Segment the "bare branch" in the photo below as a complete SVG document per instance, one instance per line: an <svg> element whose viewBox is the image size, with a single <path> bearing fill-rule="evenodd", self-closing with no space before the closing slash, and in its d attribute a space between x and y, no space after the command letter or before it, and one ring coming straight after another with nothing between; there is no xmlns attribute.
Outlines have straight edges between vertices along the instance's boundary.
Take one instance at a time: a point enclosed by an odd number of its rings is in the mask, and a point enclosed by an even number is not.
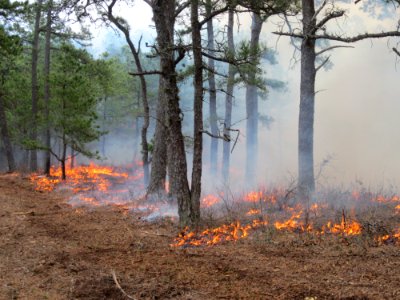
<svg viewBox="0 0 400 300"><path fill-rule="evenodd" d="M212 73L216 75L218 75L224 78L228 78L229 77L225 74L223 74L221 73L216 71L215 68L213 69L208 66L209 65L203 64L203 69L207 70L207 71Z"/></svg>
<svg viewBox="0 0 400 300"><path fill-rule="evenodd" d="M326 6L327 2L328 1L324 0L320 7L316 10L312 18L312 20L316 20L317 17L324 7Z"/></svg>
<svg viewBox="0 0 400 300"><path fill-rule="evenodd" d="M328 64L328 62L330 58L330 56L328 56L315 70L315 72L318 72L327 62Z"/></svg>
<svg viewBox="0 0 400 300"><path fill-rule="evenodd" d="M225 12L229 9L229 5L227 5L222 8L214 11L206 17L201 21L199 22L199 26L201 27L205 24L210 20L220 14Z"/></svg>
<svg viewBox="0 0 400 300"><path fill-rule="evenodd" d="M332 46L324 49L316 53L315 55L318 56L328 51L338 48L354 48L353 46L337 45L333 46Z"/></svg>
<svg viewBox="0 0 400 300"><path fill-rule="evenodd" d="M322 20L318 22L316 26L312 32L313 33L314 33L318 30L322 28L329 20L341 17L344 15L345 11L343 10L337 10L339 11L334 11L325 16Z"/></svg>
<svg viewBox="0 0 400 300"><path fill-rule="evenodd" d="M346 43L350 43L360 41L366 39L376 38L393 37L398 37L400 36L400 32L398 31L388 31L390 32L372 33L366 33L351 37L344 37L329 35L330 34L318 35L312 36L312 38L319 39L325 39L343 42Z"/></svg>
<svg viewBox="0 0 400 300"><path fill-rule="evenodd" d="M200 130L200 132L208 135L213 138L215 138L223 140L227 142L230 142L231 141L230 136L225 135L221 135L219 134L217 135L213 134L210 132L206 130Z"/></svg>
<svg viewBox="0 0 400 300"><path fill-rule="evenodd" d="M182 11L186 8L189 7L190 3L190 1L187 1L177 7L175 11L175 18L177 18Z"/></svg>
<svg viewBox="0 0 400 300"><path fill-rule="evenodd" d="M308 38L313 39L324 39L342 42L347 43L351 43L359 41L366 39L376 38L393 37L399 37L400 35L400 31L388 31L390 32L372 33L366 33L358 35L351 37L344 37L327 34L319 35L313 35L307 36ZM273 32L273 34L281 35L286 36L304 39L307 37L303 34L298 34L287 32Z"/></svg>
<svg viewBox="0 0 400 300"><path fill-rule="evenodd" d="M397 49L393 47L392 49L399 57L400 55L399 49L398 51Z"/></svg>

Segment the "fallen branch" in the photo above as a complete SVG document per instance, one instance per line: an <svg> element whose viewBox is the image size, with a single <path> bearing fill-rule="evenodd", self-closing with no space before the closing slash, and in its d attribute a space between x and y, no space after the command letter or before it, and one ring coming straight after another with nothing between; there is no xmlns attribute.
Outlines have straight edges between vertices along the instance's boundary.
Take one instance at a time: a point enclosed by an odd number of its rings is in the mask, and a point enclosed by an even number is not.
<svg viewBox="0 0 400 300"><path fill-rule="evenodd" d="M129 299L135 300L137 299L133 297L126 293L120 285L117 278L114 270L113 269L111 273L113 278L113 279L118 289Z"/></svg>

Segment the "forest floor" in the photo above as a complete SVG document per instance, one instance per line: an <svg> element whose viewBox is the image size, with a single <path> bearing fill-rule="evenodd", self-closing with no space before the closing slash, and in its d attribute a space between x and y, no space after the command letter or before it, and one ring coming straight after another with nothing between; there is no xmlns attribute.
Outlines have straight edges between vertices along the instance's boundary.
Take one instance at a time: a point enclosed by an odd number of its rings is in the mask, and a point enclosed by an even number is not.
<svg viewBox="0 0 400 300"><path fill-rule="evenodd" d="M306 234L280 233L270 239L261 231L236 242L229 242L209 247L197 247L175 248L170 246L178 232L172 221L164 220L151 222L143 221L140 215L115 207L103 207L92 209L71 207L67 202L68 194L60 192L37 193L29 180L20 176L3 174L0 178L0 299L129 299L125 292L133 299L345 299L400 299L400 248L394 245L371 246L361 238L349 239L328 237L312 238Z"/></svg>

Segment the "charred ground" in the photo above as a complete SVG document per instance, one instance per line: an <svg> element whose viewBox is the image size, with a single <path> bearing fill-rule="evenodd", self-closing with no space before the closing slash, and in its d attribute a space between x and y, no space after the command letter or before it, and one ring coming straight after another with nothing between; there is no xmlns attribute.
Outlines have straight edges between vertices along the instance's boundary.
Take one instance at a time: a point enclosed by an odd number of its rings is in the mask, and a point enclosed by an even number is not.
<svg viewBox="0 0 400 300"><path fill-rule="evenodd" d="M227 242L216 246L195 248L191 247L175 249L169 246L178 232L175 225L169 220L150 222L143 221L140 213L130 214L125 210L115 207L88 209L71 207L66 201L68 194L61 192L42 193L35 191L29 180L15 175L0 175L0 299L128 299L115 284L112 275L114 271L122 288L131 296L138 299L367 299L398 299L400 295L400 254L399 247L394 245L373 246L362 236L351 238L327 236L320 237L284 232L257 231L248 238L234 242Z"/></svg>

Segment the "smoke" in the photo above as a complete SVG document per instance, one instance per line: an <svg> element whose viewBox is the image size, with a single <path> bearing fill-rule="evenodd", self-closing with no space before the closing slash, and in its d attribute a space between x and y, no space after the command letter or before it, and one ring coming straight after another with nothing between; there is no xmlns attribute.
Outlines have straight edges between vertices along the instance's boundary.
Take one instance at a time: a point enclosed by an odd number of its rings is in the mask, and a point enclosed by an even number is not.
<svg viewBox="0 0 400 300"><path fill-rule="evenodd" d="M396 169L400 162L398 152L400 142L398 113L400 109L397 60L390 48L396 44L393 40L383 40L365 41L354 44L354 49L337 49L331 52L332 69L326 71L320 70L317 75L316 91L314 152L315 156L315 173L320 175L317 179L317 183L324 186L339 185L349 185L353 182L357 181L371 187L396 186L400 185L400 176ZM279 37L271 33L279 19L271 18L263 27L261 42L277 51L277 65L264 64L263 68L268 78L278 79L287 83L286 92L270 90L267 97L259 96L259 114L270 116L274 120L268 128L259 124L257 168L257 184L261 186L286 186L297 179L297 139L300 75L300 67L299 56L292 54L294 50L287 37ZM240 191L253 188L247 185L244 176L246 165L246 136L245 89L236 86L234 103L233 128L240 130L240 135L231 156L230 189ZM344 4L349 17L339 20L333 31L349 33L378 32L396 27L394 18L375 18L351 4ZM121 165L131 162L136 150L136 158L140 158L139 141L135 141L133 128L130 135L108 134L106 140L106 164ZM209 157L210 137L204 136L204 153L203 190L207 193L226 186L220 173L216 176L210 175ZM184 132L188 135L192 135L192 106L191 81L182 86L182 108L184 112ZM241 39L249 37L250 15L242 15L240 19L240 26L235 28L235 34ZM218 114L221 120L224 114L224 94L218 94ZM205 93L204 112L207 121L207 94ZM190 179L191 152L188 148L188 163ZM222 141L219 142L219 164L221 164ZM224 22L220 21L218 26L223 26Z"/></svg>

